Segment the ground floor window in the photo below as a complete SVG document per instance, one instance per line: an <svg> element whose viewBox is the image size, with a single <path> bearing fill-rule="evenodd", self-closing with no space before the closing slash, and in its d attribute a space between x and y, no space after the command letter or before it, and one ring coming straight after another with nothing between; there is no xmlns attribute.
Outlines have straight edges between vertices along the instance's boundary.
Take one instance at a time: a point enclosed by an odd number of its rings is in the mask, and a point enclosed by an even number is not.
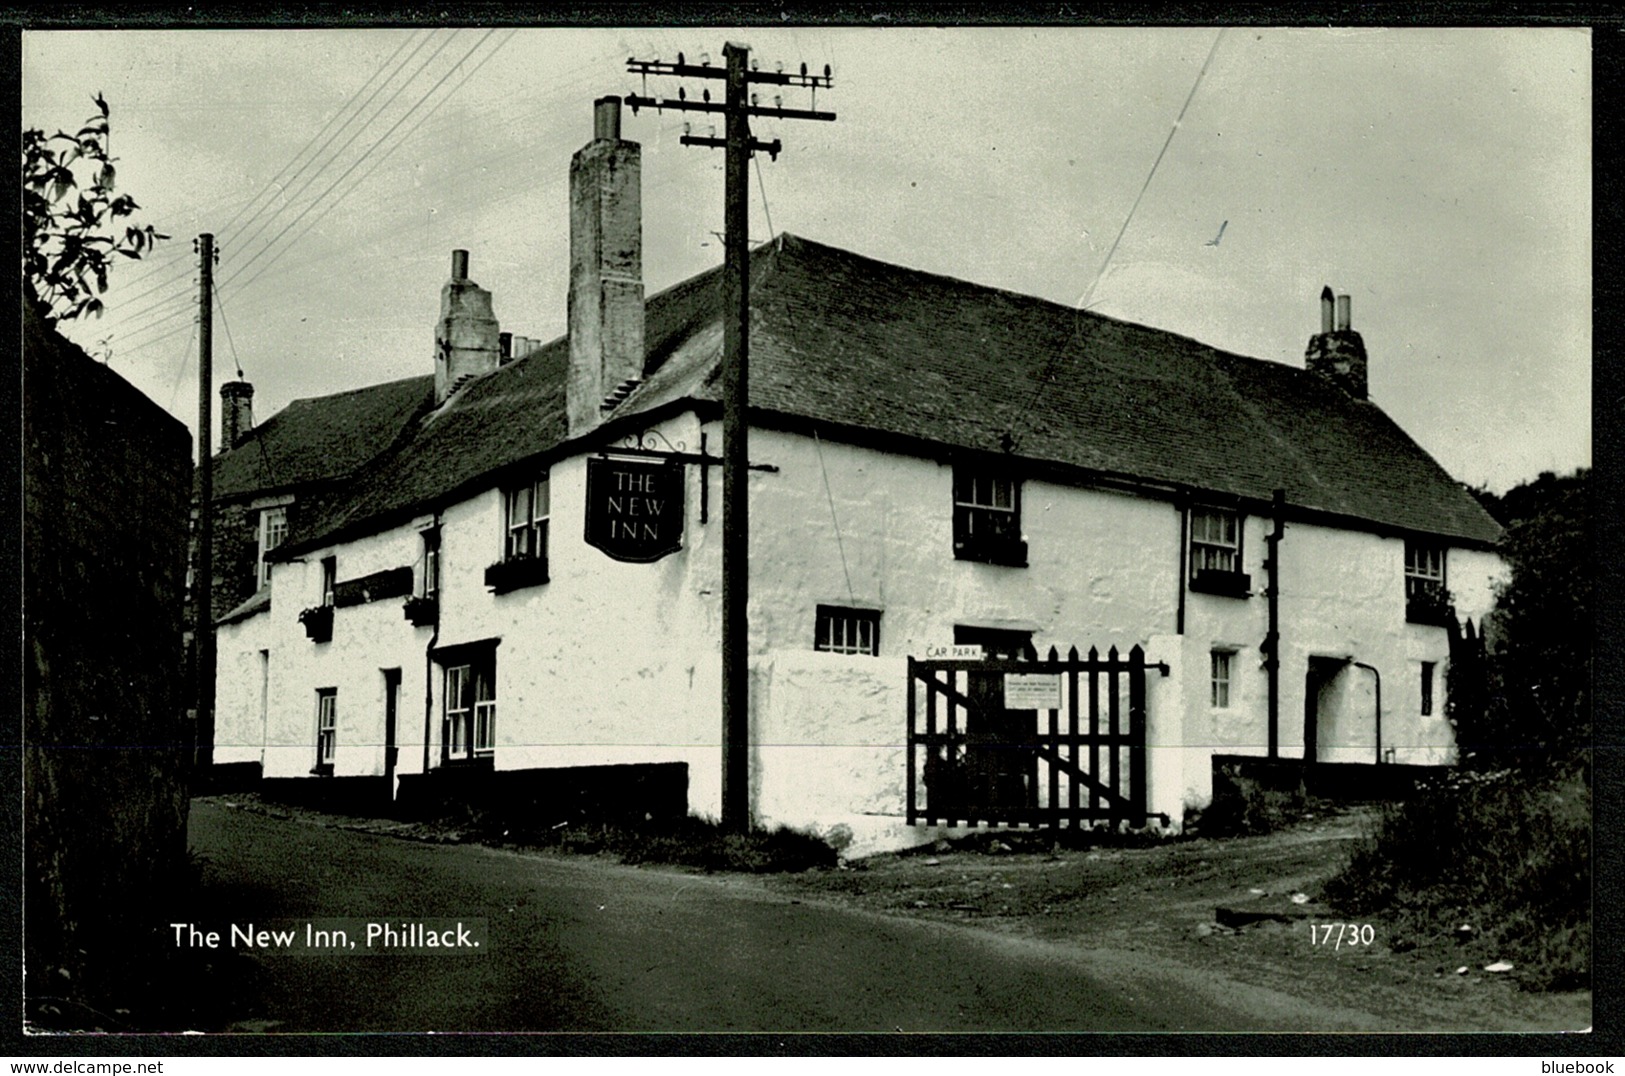
<svg viewBox="0 0 1625 1076"><path fill-rule="evenodd" d="M316 767L319 772L331 773L336 753L336 688L324 688L317 691L317 738Z"/></svg>
<svg viewBox="0 0 1625 1076"><path fill-rule="evenodd" d="M1228 709L1231 704L1231 687L1234 652L1227 650L1213 650L1210 654L1211 676L1210 680L1211 690L1210 694L1211 706L1216 709Z"/></svg>
<svg viewBox="0 0 1625 1076"><path fill-rule="evenodd" d="M1421 662L1420 694L1420 713L1424 716L1431 716L1434 712L1434 685L1436 662Z"/></svg>
<svg viewBox="0 0 1625 1076"><path fill-rule="evenodd" d="M815 650L846 654L878 655L879 611L819 605L816 612Z"/></svg>
<svg viewBox="0 0 1625 1076"><path fill-rule="evenodd" d="M486 657L445 667L443 755L447 760L463 760L493 754L495 742L496 703L494 657L493 653Z"/></svg>

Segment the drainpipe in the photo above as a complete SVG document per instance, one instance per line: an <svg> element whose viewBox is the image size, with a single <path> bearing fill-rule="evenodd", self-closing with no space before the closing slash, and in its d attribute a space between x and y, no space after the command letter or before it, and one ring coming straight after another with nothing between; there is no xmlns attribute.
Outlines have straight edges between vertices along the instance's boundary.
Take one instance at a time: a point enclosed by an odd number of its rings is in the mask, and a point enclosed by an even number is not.
<svg viewBox="0 0 1625 1076"><path fill-rule="evenodd" d="M1183 636L1185 632L1187 577L1189 572L1187 559L1189 546L1189 524L1190 508L1188 502L1180 505L1180 526L1178 562L1176 628L1176 634Z"/></svg>
<svg viewBox="0 0 1625 1076"><path fill-rule="evenodd" d="M1278 488L1273 491L1272 504L1272 528L1266 539L1268 546L1268 628L1264 643L1268 709L1267 726L1268 758L1277 758L1279 753L1279 653L1280 643L1279 620L1279 593L1280 587L1279 548L1284 535L1285 490Z"/></svg>
<svg viewBox="0 0 1625 1076"><path fill-rule="evenodd" d="M434 623L430 640L425 651L425 693L424 697L425 717L422 773L426 779L430 769L430 748L433 713L433 660L432 655L438 642L441 621L440 602L444 595L444 581L442 577L437 598ZM442 522L441 514L437 509L434 514L434 528L439 534ZM444 567L443 546L439 564Z"/></svg>
<svg viewBox="0 0 1625 1076"><path fill-rule="evenodd" d="M1379 766L1384 762L1381 729L1381 678L1379 670L1373 666L1362 662L1354 661L1350 658L1350 664L1356 667L1367 670L1373 674L1375 682L1375 720L1376 762Z"/></svg>

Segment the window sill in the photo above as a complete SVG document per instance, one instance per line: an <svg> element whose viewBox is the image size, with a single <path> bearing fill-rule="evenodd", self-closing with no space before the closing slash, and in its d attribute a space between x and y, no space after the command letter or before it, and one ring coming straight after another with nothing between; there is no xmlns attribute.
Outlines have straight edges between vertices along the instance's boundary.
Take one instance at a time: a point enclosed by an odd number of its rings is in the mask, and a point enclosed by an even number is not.
<svg viewBox="0 0 1625 1076"><path fill-rule="evenodd" d="M484 771L494 771L494 753L483 753L470 758L442 758L439 769L447 770Z"/></svg>
<svg viewBox="0 0 1625 1076"><path fill-rule="evenodd" d="M958 538L954 544L955 559L1001 566L1024 568L1028 566L1027 542L1019 540L987 541L969 541Z"/></svg>
<svg viewBox="0 0 1625 1076"><path fill-rule="evenodd" d="M1406 607L1406 623L1434 627L1449 628L1455 626L1456 620L1453 606L1436 602L1422 602L1410 601Z"/></svg>
<svg viewBox="0 0 1625 1076"><path fill-rule="evenodd" d="M486 586L498 595L528 587L549 583L548 562L544 556L500 561L485 569L484 580Z"/></svg>
<svg viewBox="0 0 1625 1076"><path fill-rule="evenodd" d="M1225 571L1212 569L1202 569L1197 571L1188 584L1192 592L1241 599L1250 598L1250 575L1246 573Z"/></svg>

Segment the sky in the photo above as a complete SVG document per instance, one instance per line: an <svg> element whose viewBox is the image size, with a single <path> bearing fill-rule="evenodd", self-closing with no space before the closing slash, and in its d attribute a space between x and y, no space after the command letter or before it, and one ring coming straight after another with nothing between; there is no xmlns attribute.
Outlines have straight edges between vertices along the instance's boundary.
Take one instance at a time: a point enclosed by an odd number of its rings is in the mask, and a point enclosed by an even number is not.
<svg viewBox="0 0 1625 1076"><path fill-rule="evenodd" d="M627 58L722 62L724 41L745 42L763 68L833 68L833 89L784 91L784 106L835 111L835 122L757 121L752 133L785 149L752 165L751 240L788 232L890 262L1034 295L1178 333L1228 351L1301 366L1325 284L1352 297L1352 323L1367 343L1371 398L1459 480L1501 491L1544 472L1591 463L1591 41L1586 29L703 27L563 30L441 26L416 29L30 32L23 37L24 126L74 131L106 95L120 187L143 207L136 219L172 236L151 258L115 269L102 318L64 325L67 334L193 428L197 425L196 234L218 236L215 385L244 372L260 422L292 400L432 372L434 326L453 248L464 248L504 330L547 341L565 330L569 157L592 136L592 99L605 94L675 96L679 82L628 75ZM679 144L685 122L708 135L707 116L644 111L623 116L623 137L643 143L644 275L648 295L721 263L722 154Z"/></svg>

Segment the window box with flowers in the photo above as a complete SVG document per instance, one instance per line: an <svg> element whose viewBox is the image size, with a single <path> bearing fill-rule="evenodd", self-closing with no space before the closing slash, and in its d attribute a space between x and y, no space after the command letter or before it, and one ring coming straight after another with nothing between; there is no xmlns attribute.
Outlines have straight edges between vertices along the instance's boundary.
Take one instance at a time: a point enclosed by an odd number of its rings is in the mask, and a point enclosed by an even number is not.
<svg viewBox="0 0 1625 1076"><path fill-rule="evenodd" d="M311 641L319 643L331 642L333 629L334 607L329 604L305 609L299 615L299 619Z"/></svg>
<svg viewBox="0 0 1625 1076"><path fill-rule="evenodd" d="M404 604L404 616L414 627L431 626L436 620L438 612L438 602L434 596L414 596L408 598Z"/></svg>

